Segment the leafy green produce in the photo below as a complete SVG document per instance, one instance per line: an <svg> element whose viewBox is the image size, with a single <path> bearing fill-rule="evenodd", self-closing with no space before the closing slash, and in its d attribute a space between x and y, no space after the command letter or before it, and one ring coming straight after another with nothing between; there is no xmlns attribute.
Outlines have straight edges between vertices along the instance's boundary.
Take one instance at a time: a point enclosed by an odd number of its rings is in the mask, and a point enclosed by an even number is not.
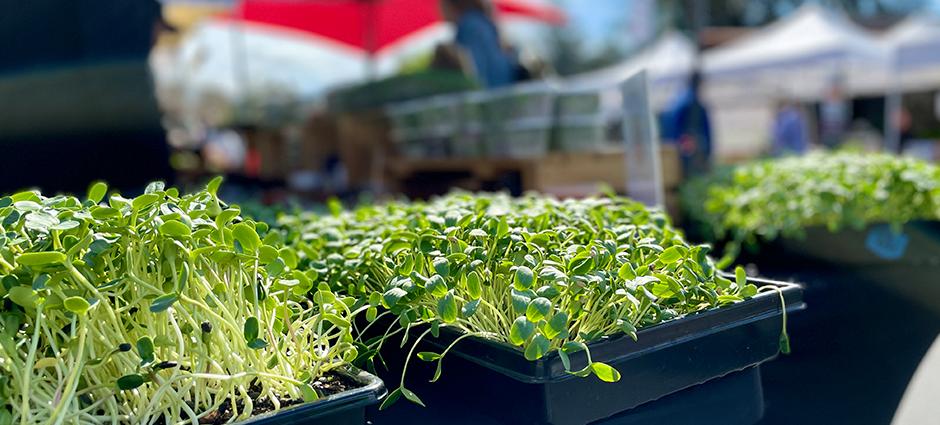
<svg viewBox="0 0 940 425"><path fill-rule="evenodd" d="M331 370L344 366L358 355L351 334L350 317L366 308L350 297L337 296L326 287L314 287L309 276L294 269L297 254L265 236L267 225L241 218L237 207L227 206L215 196L219 181L215 180L203 191L185 196L154 182L143 195L130 199L108 193L103 183L93 184L85 201L71 196L47 197L31 190L0 199L0 405L0 423L198 423L226 403L233 420L251 416L258 401L270 402L276 409L287 401L316 399L317 393L309 383Z"/></svg>
<svg viewBox="0 0 940 425"><path fill-rule="evenodd" d="M684 202L686 210L707 229L707 237L731 240L733 250L737 244L752 244L781 237L801 237L808 226L823 226L834 232L844 228L861 229L872 223L887 223L899 225L912 220L936 220L940 215L940 168L920 160L877 153L838 152L834 153L819 152L804 156L760 161L720 173L710 179L697 182L685 190Z"/></svg>
<svg viewBox="0 0 940 425"><path fill-rule="evenodd" d="M580 376L595 375L606 382L620 379L619 373L608 365L592 361L587 344L607 336L626 334L635 339L638 329L697 312L740 301L758 292L743 274L733 282L720 276L708 254L709 246L688 244L662 213L622 197L563 201L535 195L519 198L497 195L456 193L425 203L392 202L382 205L367 205L348 212L334 207L331 215L306 214L281 217L282 235L300 256L299 269L308 269L315 281L369 301L371 327L382 317L392 313L398 319L383 333L386 337L422 325L426 327L413 343L407 357L410 362L418 341L430 333L435 335L445 326L462 332L454 344L467 337L482 337L517 347L531 361L556 351L564 359L576 351L588 351L588 365L574 370L567 361L568 372ZM421 405L421 398L406 388L404 373L399 386L383 404L389 405L402 396ZM438 370L452 345L440 353L416 353L420 360L437 362ZM366 341L360 352L376 352L387 338Z"/></svg>

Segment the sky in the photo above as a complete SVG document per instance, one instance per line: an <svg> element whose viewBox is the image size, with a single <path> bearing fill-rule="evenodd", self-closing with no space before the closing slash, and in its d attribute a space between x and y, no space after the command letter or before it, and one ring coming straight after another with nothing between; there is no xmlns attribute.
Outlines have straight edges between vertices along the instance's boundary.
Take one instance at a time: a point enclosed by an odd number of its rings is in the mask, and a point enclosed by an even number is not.
<svg viewBox="0 0 940 425"><path fill-rule="evenodd" d="M560 0L559 4L567 11L571 24L578 28L579 32L590 38L600 38L606 36L612 26L615 26L625 19L627 12L623 9L629 7L629 1L617 0L593 0L590 6L586 7L585 2L576 0Z"/></svg>
<svg viewBox="0 0 940 425"><path fill-rule="evenodd" d="M656 0L554 0L567 11L571 24L584 39L588 48L599 48L612 31L621 31L628 41L636 38L638 42L643 42L643 34L629 33L624 29L627 23L633 23L642 22L634 12L641 3L652 3ZM929 0L928 9L940 16L940 0ZM630 16L634 16L634 21L630 22Z"/></svg>
<svg viewBox="0 0 940 425"><path fill-rule="evenodd" d="M570 24L583 39L587 49L601 49L605 40L610 38L612 32L618 32L622 36L627 48L633 47L630 43L641 42L654 31L650 6L656 0L592 0L588 2L581 0L556 0L557 4L564 8L568 14ZM643 15L647 19L640 19ZM645 8L646 13L642 13Z"/></svg>

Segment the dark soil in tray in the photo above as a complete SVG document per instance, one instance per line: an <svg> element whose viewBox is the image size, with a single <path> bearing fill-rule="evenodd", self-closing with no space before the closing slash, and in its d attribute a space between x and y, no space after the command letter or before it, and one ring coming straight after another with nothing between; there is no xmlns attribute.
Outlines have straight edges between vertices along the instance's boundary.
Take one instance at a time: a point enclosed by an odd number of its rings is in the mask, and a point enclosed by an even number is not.
<svg viewBox="0 0 940 425"><path fill-rule="evenodd" d="M316 380L311 384L321 398L357 388L361 385L346 375L334 372L330 372ZM230 400L225 400L217 410L201 418L199 424L213 425L224 424L232 418L233 413ZM260 386L253 384L249 389L249 394L253 399L253 416L264 414L272 411L275 407L271 400L265 397L260 397ZM301 399L281 399L280 404L281 409L300 404L305 402ZM162 418L155 423L159 425L166 425ZM240 400L237 404L239 412L243 408Z"/></svg>

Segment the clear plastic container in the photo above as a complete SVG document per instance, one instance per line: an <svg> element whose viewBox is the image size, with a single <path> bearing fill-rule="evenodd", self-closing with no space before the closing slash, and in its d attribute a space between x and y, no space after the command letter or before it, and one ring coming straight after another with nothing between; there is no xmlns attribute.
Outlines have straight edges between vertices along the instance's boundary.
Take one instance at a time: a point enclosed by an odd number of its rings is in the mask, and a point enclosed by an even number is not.
<svg viewBox="0 0 940 425"><path fill-rule="evenodd" d="M601 90L582 90L580 91L573 91L558 93L556 100L556 109L559 117L600 114L602 107Z"/></svg>
<svg viewBox="0 0 940 425"><path fill-rule="evenodd" d="M544 156L548 153L551 139L552 123L551 117L545 118L533 118L506 122L497 146L497 152L503 156L514 158L528 158Z"/></svg>
<svg viewBox="0 0 940 425"><path fill-rule="evenodd" d="M500 121L552 117L554 109L555 88L548 82L540 82L524 84L494 91L488 93L489 98L486 103L485 110L488 119L492 121Z"/></svg>
<svg viewBox="0 0 940 425"><path fill-rule="evenodd" d="M466 123L480 123L486 120L486 116L485 107L490 98L487 92L479 91L462 94L460 98L460 121Z"/></svg>
<svg viewBox="0 0 940 425"><path fill-rule="evenodd" d="M450 147L450 152L452 156L459 157L478 157L484 154L486 150L485 143L485 138L482 125L478 122L462 122L460 130L452 140Z"/></svg>
<svg viewBox="0 0 940 425"><path fill-rule="evenodd" d="M557 150L563 152L592 152L600 150L606 145L606 123L604 117L600 115L584 115L582 116L567 116L559 119L554 132L553 146Z"/></svg>
<svg viewBox="0 0 940 425"><path fill-rule="evenodd" d="M391 132L393 140L398 146L403 155L411 158L434 157L440 157L448 155L450 147L458 132L460 117L461 96L457 95L444 95L405 102L390 106L386 110L391 122Z"/></svg>
<svg viewBox="0 0 940 425"><path fill-rule="evenodd" d="M429 156L429 149L426 136L419 129L410 129L408 130L397 130L393 131L395 142L402 155L411 158L423 158Z"/></svg>
<svg viewBox="0 0 940 425"><path fill-rule="evenodd" d="M425 156L425 150L422 141L423 137L420 125L421 112L426 109L426 102L420 101L410 101L393 104L385 108L386 114L390 122L390 134L393 142L404 156L412 158L419 158Z"/></svg>
<svg viewBox="0 0 940 425"><path fill-rule="evenodd" d="M461 119L460 111L461 105L461 97L457 95L443 95L429 98L425 100L425 107L422 111L420 117L420 127L428 129L438 129L434 132L442 132L446 131L455 132L458 125Z"/></svg>
<svg viewBox="0 0 940 425"><path fill-rule="evenodd" d="M385 112L390 121L391 126L393 133L393 137L397 137L417 128L420 126L420 113L425 107L425 102L419 101L410 101L406 102L402 102L390 105L385 108Z"/></svg>

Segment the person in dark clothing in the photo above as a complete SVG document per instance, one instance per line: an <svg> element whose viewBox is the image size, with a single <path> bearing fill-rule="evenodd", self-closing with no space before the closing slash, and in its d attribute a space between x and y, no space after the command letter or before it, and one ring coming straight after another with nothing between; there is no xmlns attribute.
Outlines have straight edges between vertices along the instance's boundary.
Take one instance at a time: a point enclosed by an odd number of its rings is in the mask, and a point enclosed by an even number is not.
<svg viewBox="0 0 940 425"><path fill-rule="evenodd" d="M901 105L898 109L892 116L893 124L897 130L898 149L898 153L903 153L905 149L915 138L913 132L913 121L910 111L905 106Z"/></svg>
<svg viewBox="0 0 940 425"><path fill-rule="evenodd" d="M700 95L701 75L696 71L690 76L688 85L684 91L675 99L667 110L667 114L665 119L666 125L663 131L663 138L678 145L684 174L688 176L703 174L710 169L712 150L712 138L710 120L706 106L702 103Z"/></svg>
<svg viewBox="0 0 940 425"><path fill-rule="evenodd" d="M519 66L516 60L504 47L500 38L499 32L490 12L488 3L483 0L441 0L440 4L442 14L445 20L455 25L455 41L468 57L474 73L484 87L491 88L509 85L516 81L519 71Z"/></svg>
<svg viewBox="0 0 940 425"><path fill-rule="evenodd" d="M154 0L79 0L64 2L57 0L0 0L0 38L6 41L0 52L0 120L0 192L6 193L26 188L39 188L49 193L68 192L82 194L93 180L105 180L111 187L128 192L140 191L151 180L171 180L173 176L169 163L169 150L155 96L147 59L154 40L154 25L162 22L160 5Z"/></svg>

